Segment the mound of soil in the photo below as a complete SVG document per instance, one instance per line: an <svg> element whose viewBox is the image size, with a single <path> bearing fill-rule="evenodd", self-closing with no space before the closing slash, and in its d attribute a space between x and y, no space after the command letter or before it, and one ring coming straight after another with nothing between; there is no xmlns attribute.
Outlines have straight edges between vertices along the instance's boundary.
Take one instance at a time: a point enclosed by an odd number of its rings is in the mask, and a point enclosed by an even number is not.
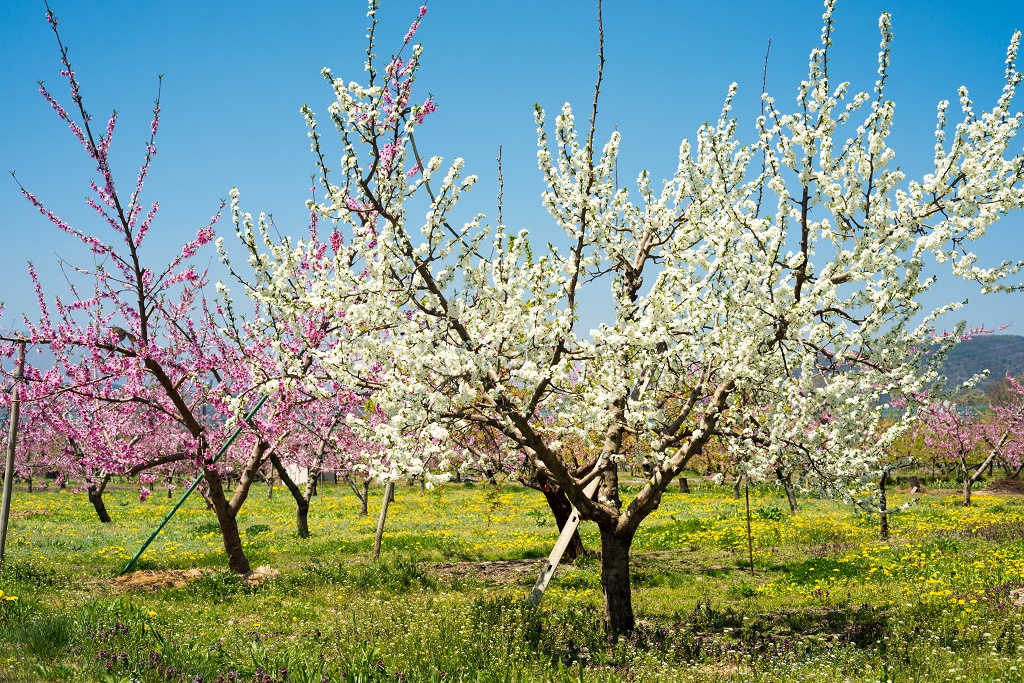
<svg viewBox="0 0 1024 683"><path fill-rule="evenodd" d="M1024 479L1018 478L1006 478L998 480L992 481L985 487L985 491L989 493L1000 493L1014 495L1024 495Z"/></svg>
<svg viewBox="0 0 1024 683"><path fill-rule="evenodd" d="M262 565L241 576L246 583L258 585L269 579L276 577L280 574L279 570L274 569L267 565Z"/></svg>
<svg viewBox="0 0 1024 683"><path fill-rule="evenodd" d="M154 591L169 588L180 588L208 573L212 573L211 569L190 569L186 570L141 570L133 572L127 575L118 577L113 580L113 586L115 590L124 592L133 591Z"/></svg>
<svg viewBox="0 0 1024 683"><path fill-rule="evenodd" d="M504 585L519 583L533 583L540 571L542 560L538 559L524 559L522 560L462 562L444 562L431 564L430 568L443 578L464 578L469 577L488 582Z"/></svg>

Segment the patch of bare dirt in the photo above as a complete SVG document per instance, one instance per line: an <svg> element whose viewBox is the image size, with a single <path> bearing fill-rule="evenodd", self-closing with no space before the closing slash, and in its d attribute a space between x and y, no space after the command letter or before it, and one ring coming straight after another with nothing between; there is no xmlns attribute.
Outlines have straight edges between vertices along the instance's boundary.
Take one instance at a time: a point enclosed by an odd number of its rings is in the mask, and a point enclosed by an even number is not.
<svg viewBox="0 0 1024 683"><path fill-rule="evenodd" d="M206 574L212 573L212 569L189 569L187 570L139 570L126 575L118 577L113 580L113 588L117 591L127 592L132 591L153 591L170 588L181 588Z"/></svg>
<svg viewBox="0 0 1024 683"><path fill-rule="evenodd" d="M1012 495L1024 495L1024 480L1017 478L1006 478L990 482L983 490L987 493L998 493Z"/></svg>
<svg viewBox="0 0 1024 683"><path fill-rule="evenodd" d="M50 511L45 509L38 509L36 510L24 510L10 513L9 518L14 519L24 518L37 515L46 515L50 514Z"/></svg>
<svg viewBox="0 0 1024 683"><path fill-rule="evenodd" d="M267 580L276 577L280 574L279 570L274 569L267 565L263 565L252 570L246 574L242 575L243 580L250 584L257 585L261 584Z"/></svg>
<svg viewBox="0 0 1024 683"><path fill-rule="evenodd" d="M429 564L430 569L444 579L456 579L471 578L493 583L505 585L520 583L533 583L540 571L545 560L540 558L530 559L499 561L442 562Z"/></svg>

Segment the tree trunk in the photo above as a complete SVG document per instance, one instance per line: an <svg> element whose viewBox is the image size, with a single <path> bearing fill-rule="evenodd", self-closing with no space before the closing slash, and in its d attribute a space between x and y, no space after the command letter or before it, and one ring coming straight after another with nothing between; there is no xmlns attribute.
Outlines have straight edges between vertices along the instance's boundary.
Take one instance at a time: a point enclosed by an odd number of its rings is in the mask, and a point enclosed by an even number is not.
<svg viewBox="0 0 1024 683"><path fill-rule="evenodd" d="M969 475L965 475L963 478L963 506L967 507L971 506L971 491L973 482Z"/></svg>
<svg viewBox="0 0 1024 683"><path fill-rule="evenodd" d="M228 561L229 570L236 574L248 574L251 570L248 559L244 552L237 524L236 513L233 512L225 495L220 476L214 469L203 467L203 476L209 486L206 495L216 514L221 529L223 542ZM241 481L239 486L243 485Z"/></svg>
<svg viewBox="0 0 1024 683"><path fill-rule="evenodd" d="M572 513L573 507L562 489L551 486L542 486L541 490L555 518L559 532L563 529ZM563 561L571 563L585 554L585 550L577 527L562 557Z"/></svg>
<svg viewBox="0 0 1024 683"><path fill-rule="evenodd" d="M740 497L740 489L742 477L737 475L733 483L733 498L738 501Z"/></svg>
<svg viewBox="0 0 1024 683"><path fill-rule="evenodd" d="M687 477L679 477L679 489L680 493L688 494L691 492L689 487Z"/></svg>
<svg viewBox="0 0 1024 683"><path fill-rule="evenodd" d="M348 484L360 502L360 507L359 516L363 517L368 516L368 506L369 480L365 477L360 488L356 484L349 475L345 475L345 480Z"/></svg>
<svg viewBox="0 0 1024 683"><path fill-rule="evenodd" d="M105 474L98 484L92 484L88 486L87 491L88 499L93 506L99 517L101 523L109 523L112 521L105 506L103 495L106 486L110 479L111 474Z"/></svg>
<svg viewBox="0 0 1024 683"><path fill-rule="evenodd" d="M601 573L606 629L610 637L615 638L634 629L635 621L631 600L630 572L629 567L629 553L632 537L620 538L613 527L600 526L601 550Z"/></svg>
<svg viewBox="0 0 1024 683"><path fill-rule="evenodd" d="M886 492L886 485L888 476L888 472L883 470L882 474L879 480L879 524L880 540L889 540L889 533L888 516Z"/></svg>
<svg viewBox="0 0 1024 683"><path fill-rule="evenodd" d="M798 513L798 506L794 487L792 481L792 473L783 474L782 467L776 469L776 474L778 479L782 484L786 494L790 509L792 515Z"/></svg>
<svg viewBox="0 0 1024 683"><path fill-rule="evenodd" d="M305 538L309 536L308 519L309 501L302 491L290 476L277 455L275 451L271 451L269 458L282 483L292 496L296 503L296 525L298 537ZM309 492L308 480L307 478L307 492ZM271 480L274 475L271 471Z"/></svg>

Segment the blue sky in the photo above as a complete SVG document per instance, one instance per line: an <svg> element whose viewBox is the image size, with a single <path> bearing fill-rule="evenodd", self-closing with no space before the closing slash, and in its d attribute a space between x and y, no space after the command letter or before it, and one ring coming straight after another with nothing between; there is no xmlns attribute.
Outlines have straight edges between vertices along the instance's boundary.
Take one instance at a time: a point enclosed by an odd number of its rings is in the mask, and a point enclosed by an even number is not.
<svg viewBox="0 0 1024 683"><path fill-rule="evenodd" d="M362 78L366 7L361 0L326 2L125 2L118 0L52 0L90 111L102 120L115 108L122 114L114 144L115 171L123 189L131 183L142 156L158 73L164 74L163 121L146 198L161 201L161 213L146 246L146 258L155 266L165 262L206 222L233 185L239 187L246 210L272 212L283 232L302 233L313 161L299 108L303 102L324 113L331 95L319 72L326 65L345 80ZM526 228L541 239L553 228L538 202L542 184L535 160L534 101L553 112L569 100L581 115L592 97L597 47L594 3L589 0L493 2L433 0L417 38L426 46L418 84L422 95L432 92L440 108L419 135L423 153L462 158L482 180L465 209L494 215L495 161L499 144L504 146L505 220L511 229ZM599 123L604 138L616 125L623 135L621 175L625 181L646 167L659 178L673 171L679 143L716 116L731 81L741 86L735 111L749 140L757 111L766 43L772 39L767 88L784 108L794 101L796 85L806 73L808 52L819 43L821 5L817 2L628 2L605 0L607 69ZM889 94L897 103L894 145L898 163L913 176L922 172L932 153L935 104L943 97L956 101L956 87L967 84L979 107L989 108L1001 89L1005 50L1014 28L1024 28L1024 3L1011 1L927 2L839 2L832 67L835 78L851 81L854 89L870 89L875 77L879 13L892 12L895 38ZM103 231L82 203L94 171L72 137L38 94L36 81L43 80L66 102L55 41L46 23L41 1L3 0L0 13L0 169L16 171L21 182L63 216L85 229ZM34 260L50 290L60 291L64 280L56 261L89 265L88 255L73 240L54 229L22 199L12 179L0 176L0 299L8 304L2 328L34 305L25 265ZM1020 297L981 297L966 290L941 289L933 301L972 297L964 318L991 326L1015 323L1007 332L1024 334ZM384 57L397 48L420 2L383 0L378 53ZM1023 217L995 227L991 240L978 248L983 261L1024 257ZM232 245L233 233L225 220L220 231ZM601 317L597 310L584 313L584 323Z"/></svg>

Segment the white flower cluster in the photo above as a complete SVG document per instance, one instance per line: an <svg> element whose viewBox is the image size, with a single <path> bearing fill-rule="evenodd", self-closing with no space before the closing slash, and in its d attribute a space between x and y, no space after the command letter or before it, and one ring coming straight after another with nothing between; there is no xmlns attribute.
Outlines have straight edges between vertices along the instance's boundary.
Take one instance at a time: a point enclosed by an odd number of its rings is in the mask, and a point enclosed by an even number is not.
<svg viewBox="0 0 1024 683"><path fill-rule="evenodd" d="M388 80L368 87L331 78L337 99L329 111L344 143L341 184L324 183L324 199L310 207L329 224L350 229L344 248L321 251L312 243L273 240L261 220L257 239L250 216L234 212L259 274L256 298L285 318L321 308L340 320L331 345L313 350L324 368L371 391L376 414L353 417L367 438L380 442L394 471L443 471L468 437L489 433L496 458L525 453L526 465L560 483L585 516L629 534L653 510L669 481L714 439L755 476L784 464L824 478L856 477L876 467L879 454L914 418L912 410L888 427L880 422L886 397L916 395L936 381L935 361L923 362L937 319L960 304L922 313L922 297L936 281L924 275L926 263L949 263L948 275L982 285L987 292L1004 289L1021 262L982 269L965 245L1024 202L1024 156L1009 149L1022 118L1011 106L1021 76L1014 66L1020 35L1009 45L1004 92L991 111L977 114L965 90L961 91L962 120L947 130L948 105L940 103L933 172L918 181L905 179L887 142L895 108L885 95L891 36L888 15L882 15L879 75L874 92L853 94L830 78L828 55L833 29L828 2L821 48L815 49L793 113L783 113L767 95L755 140L741 144L731 112L733 85L718 120L680 147L677 172L658 186L645 172L632 193L616 184L617 133L598 151L593 126L582 136L566 104L550 129L543 111L537 110L539 166L546 182L543 203L571 247L536 249L525 230L514 233L476 218L457 229L448 224L452 209L473 183L457 159L438 183L439 157L422 164L415 149L416 111L388 112L382 95L397 88ZM575 328L581 305L590 297L603 297L610 286L616 319L590 332ZM626 508L618 500L616 470L626 462L644 466L648 483ZM587 501L581 490L594 471L603 479L598 501ZM425 191L429 198L423 220L415 222L406 204ZM312 114L307 113L316 152L320 147Z"/></svg>

